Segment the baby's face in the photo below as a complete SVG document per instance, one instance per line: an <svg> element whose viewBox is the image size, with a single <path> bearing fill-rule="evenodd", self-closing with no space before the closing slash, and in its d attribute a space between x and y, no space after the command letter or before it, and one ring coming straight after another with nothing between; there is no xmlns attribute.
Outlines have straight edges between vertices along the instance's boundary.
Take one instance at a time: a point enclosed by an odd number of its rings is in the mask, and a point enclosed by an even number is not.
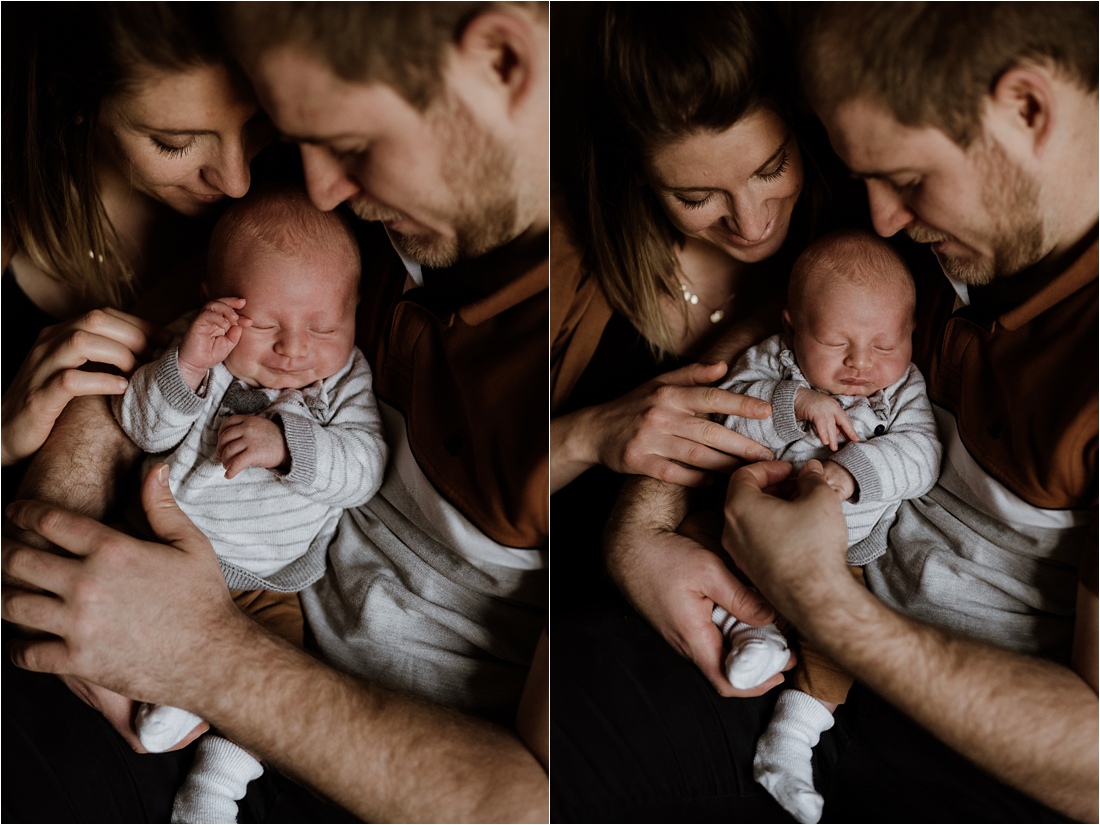
<svg viewBox="0 0 1100 825"><path fill-rule="evenodd" d="M354 343L357 291L353 272L349 272L346 259L341 256L317 256L311 261L287 255L266 244L232 244L227 253L224 282L217 288L227 290L225 296L245 298L246 303L240 313L252 320L252 325L244 328L240 341L225 361L226 369L250 385L276 389L302 388L334 374L346 363Z"/></svg>
<svg viewBox="0 0 1100 825"><path fill-rule="evenodd" d="M904 375L911 360L912 307L888 291L867 290L846 284L832 286L827 290L806 300L799 316L789 318L793 333L793 349L803 374L814 388L833 395L868 396L894 383Z"/></svg>

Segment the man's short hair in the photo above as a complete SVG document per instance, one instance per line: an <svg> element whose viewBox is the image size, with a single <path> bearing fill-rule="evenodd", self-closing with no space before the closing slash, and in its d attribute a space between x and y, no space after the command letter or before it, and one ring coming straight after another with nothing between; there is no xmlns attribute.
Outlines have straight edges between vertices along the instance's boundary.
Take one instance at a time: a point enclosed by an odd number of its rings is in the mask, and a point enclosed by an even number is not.
<svg viewBox="0 0 1100 825"><path fill-rule="evenodd" d="M1046 65L1089 92L1097 90L1097 7L1095 3L1058 2L904 3L823 3L805 32L801 48L801 71L807 95L818 112L829 112L850 99L865 98L885 106L903 126L939 128L965 149L979 135L982 102L1006 71L1023 64Z"/></svg>
<svg viewBox="0 0 1100 825"><path fill-rule="evenodd" d="M480 13L498 4L485 2L236 2L227 4L222 23L223 33L231 48L246 65L254 62L261 52L273 47L287 45L299 47L331 68L338 77L351 82L380 82L392 87L411 104L423 112L437 97L442 87L446 47L458 42L467 24Z"/></svg>

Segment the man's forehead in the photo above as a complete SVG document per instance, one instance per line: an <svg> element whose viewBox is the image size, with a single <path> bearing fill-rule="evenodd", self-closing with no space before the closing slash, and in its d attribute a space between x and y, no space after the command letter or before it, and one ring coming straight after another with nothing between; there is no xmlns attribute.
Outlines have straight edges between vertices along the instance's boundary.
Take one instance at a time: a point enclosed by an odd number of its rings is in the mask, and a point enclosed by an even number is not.
<svg viewBox="0 0 1100 825"><path fill-rule="evenodd" d="M297 46L285 45L266 51L248 69L261 104L284 134L293 139L306 142L319 142L362 135L368 120L380 124L396 117L406 120L416 112L392 87L380 82L357 82L342 78L322 59Z"/></svg>
<svg viewBox="0 0 1100 825"><path fill-rule="evenodd" d="M857 97L843 102L821 116L834 149L855 176L867 178L876 178L925 169L963 151L944 131L933 126L911 126L900 123L885 104L865 97Z"/></svg>

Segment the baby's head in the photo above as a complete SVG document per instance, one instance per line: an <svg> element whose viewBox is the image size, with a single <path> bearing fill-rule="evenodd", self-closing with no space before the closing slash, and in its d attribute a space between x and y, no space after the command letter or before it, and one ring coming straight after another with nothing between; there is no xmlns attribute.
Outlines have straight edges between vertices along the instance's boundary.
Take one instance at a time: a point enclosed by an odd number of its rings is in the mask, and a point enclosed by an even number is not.
<svg viewBox="0 0 1100 825"><path fill-rule="evenodd" d="M361 260L355 238L345 221L335 212L323 212L313 206L305 192L295 188L279 187L255 191L231 205L216 226L211 240L206 291L209 298L240 297L247 301L240 313L252 321L225 362L227 370L250 385L272 388L302 388L334 374L347 362L353 346Z"/></svg>
<svg viewBox="0 0 1100 825"><path fill-rule="evenodd" d="M873 234L857 230L844 230L826 235L809 246L796 261L791 276L787 307L782 316L801 371L813 388L834 395L869 396L903 378L911 359L915 306L915 287L904 261L890 245Z"/></svg>

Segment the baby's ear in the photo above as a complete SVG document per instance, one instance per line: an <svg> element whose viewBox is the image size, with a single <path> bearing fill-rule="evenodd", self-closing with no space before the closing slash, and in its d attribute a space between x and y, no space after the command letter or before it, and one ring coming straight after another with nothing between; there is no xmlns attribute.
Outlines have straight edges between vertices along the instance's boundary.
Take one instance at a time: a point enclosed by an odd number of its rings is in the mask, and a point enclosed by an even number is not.
<svg viewBox="0 0 1100 825"><path fill-rule="evenodd" d="M790 314L788 309L783 309L781 316L784 334L788 336L793 335L793 326L791 322Z"/></svg>

